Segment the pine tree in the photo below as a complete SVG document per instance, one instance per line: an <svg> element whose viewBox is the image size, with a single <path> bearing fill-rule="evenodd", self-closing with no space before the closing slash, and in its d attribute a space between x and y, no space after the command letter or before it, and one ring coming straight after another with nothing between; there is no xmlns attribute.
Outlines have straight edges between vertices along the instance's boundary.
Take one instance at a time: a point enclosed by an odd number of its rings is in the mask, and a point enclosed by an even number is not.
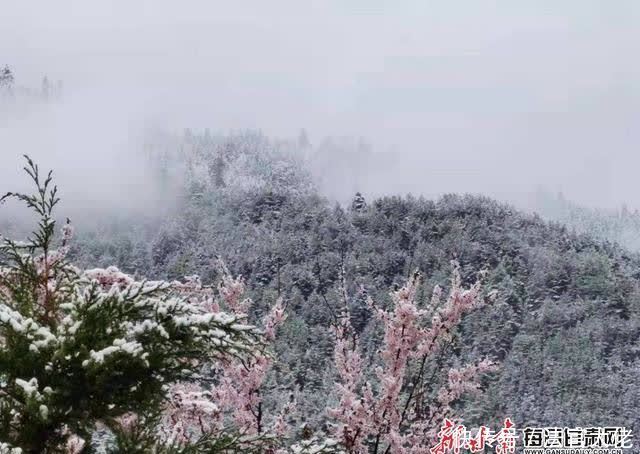
<svg viewBox="0 0 640 454"><path fill-rule="evenodd" d="M209 172L215 188L224 188L226 185L224 178L226 164L223 157L219 153L209 165Z"/></svg>
<svg viewBox="0 0 640 454"><path fill-rule="evenodd" d="M9 67L5 66L0 72L0 91L7 92L5 93L11 94L13 89L14 77L13 73Z"/></svg>
<svg viewBox="0 0 640 454"><path fill-rule="evenodd" d="M62 238L56 249L56 223L53 211L59 201L50 171L43 181L37 165L27 158L26 172L33 179L37 190L35 194L7 193L0 200L18 199L37 213L40 223L27 241L16 241L0 236L0 428L0 449L4 452L86 452L98 426L106 427L115 434L119 452L151 452L169 452L180 442L181 449L191 445L192 452L211 452L215 446L233 446L241 439L231 430L201 433L197 439L177 440L162 434L174 433L177 426L190 423L177 419L166 419L166 400L169 390L196 383L205 365L236 364L233 360L250 361L254 358L264 358L262 337L257 328L243 323L246 315L237 310L230 313L222 312L213 301L212 289L202 286L196 276L182 282L138 281L114 268L81 270L69 263L67 256L72 229L68 221L62 228ZM242 376L225 388L225 392L242 399ZM273 336L274 318L267 320L266 334ZM284 317L281 309L276 308L276 321Z"/></svg>
<svg viewBox="0 0 640 454"><path fill-rule="evenodd" d="M13 73L12 72L8 65L6 65L2 70L0 73L0 82L4 84L8 84L13 83L14 79Z"/></svg>
<svg viewBox="0 0 640 454"><path fill-rule="evenodd" d="M366 201L363 195L359 192L357 192L354 197L353 201L352 202L352 210L355 212L359 213L365 210L367 206Z"/></svg>

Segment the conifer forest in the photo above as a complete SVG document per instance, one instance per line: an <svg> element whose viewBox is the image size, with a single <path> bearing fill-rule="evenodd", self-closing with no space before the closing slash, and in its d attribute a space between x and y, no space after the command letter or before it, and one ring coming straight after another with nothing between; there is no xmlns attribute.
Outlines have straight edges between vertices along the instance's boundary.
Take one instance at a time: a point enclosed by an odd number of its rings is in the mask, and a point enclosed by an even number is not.
<svg viewBox="0 0 640 454"><path fill-rule="evenodd" d="M403 1L240 2L81 2L0 5L0 454L150 454L231 453L280 454L640 453L640 201L637 120L640 113L638 50L640 9L633 1L544 4L532 1L489 4Z"/></svg>

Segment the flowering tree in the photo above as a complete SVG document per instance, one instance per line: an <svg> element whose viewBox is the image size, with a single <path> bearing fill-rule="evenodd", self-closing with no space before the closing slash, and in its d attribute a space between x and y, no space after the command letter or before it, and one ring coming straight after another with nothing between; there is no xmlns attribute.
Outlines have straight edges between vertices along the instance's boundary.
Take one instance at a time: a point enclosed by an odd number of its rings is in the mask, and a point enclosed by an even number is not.
<svg viewBox="0 0 640 454"><path fill-rule="evenodd" d="M248 356L229 356L212 365L215 380L213 384L186 382L180 382L171 387L163 418L162 431L164 437L176 446L185 446L202 435L223 440L229 426L234 428L233 448L245 452L274 452L290 431L284 415L293 411L293 403L285 404L280 414L267 421L262 403L261 388L274 358L263 349ZM219 291L223 307L236 318L244 319L253 303L250 299L243 297L245 288L242 278L233 278L221 261L217 265L222 275ZM269 344L275 340L276 329L285 319L283 300L279 299L263 319L262 341ZM220 306L216 303L209 309L215 312L220 311Z"/></svg>
<svg viewBox="0 0 640 454"><path fill-rule="evenodd" d="M418 454L427 453L442 421L452 413L451 405L466 392L478 391L480 374L496 369L491 361L485 359L477 364L449 370L447 382L433 399L428 388L433 384L424 376L427 362L451 336L453 330L466 312L482 304L479 281L466 291L462 287L458 268L455 263L450 293L444 304L440 303L442 290L436 286L430 305L427 309L419 309L415 302L419 278L418 272L400 289L391 293L393 304L390 310L376 308L370 297L367 303L382 324L384 335L379 355L380 363L374 370L375 382L366 379L364 360L358 346L358 340L350 324L350 317L345 313L336 329L337 340L335 345L334 358L339 380L335 387L340 401L337 406L327 410L333 421L333 438L328 445L349 453L383 453Z"/></svg>
<svg viewBox="0 0 640 454"><path fill-rule="evenodd" d="M39 215L38 227L27 241L20 242L0 237L0 452L86 452L98 428L105 428L114 434L117 452L223 452L234 448L240 443L256 445L262 429L260 418L252 420L249 416L260 403L256 393L269 362L265 342L273 338L275 327L284 317L282 303L278 304L267 318L265 332L245 323L247 302L240 302L241 282L226 276L220 291L231 312L223 312L215 301L213 289L202 286L197 276L181 282L138 281L114 268L81 270L68 263L67 256L72 229L68 222L63 226L61 242L55 247L56 224L52 213L59 199L50 172L43 181L37 166L27 157L26 171L36 184L37 194L6 193L0 201L13 198L23 202ZM203 391L199 384L211 368L223 370L219 383L210 390ZM235 425L224 426L225 409L236 405ZM255 435L251 441L244 435Z"/></svg>

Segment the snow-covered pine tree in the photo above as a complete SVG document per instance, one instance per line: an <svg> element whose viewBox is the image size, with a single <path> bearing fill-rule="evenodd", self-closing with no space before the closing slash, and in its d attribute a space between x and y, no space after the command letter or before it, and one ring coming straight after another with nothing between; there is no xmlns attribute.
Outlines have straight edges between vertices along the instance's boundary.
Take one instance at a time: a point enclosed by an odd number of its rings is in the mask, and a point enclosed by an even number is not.
<svg viewBox="0 0 640 454"><path fill-rule="evenodd" d="M40 223L27 241L16 241L0 236L0 453L90 452L92 439L98 429L105 427L116 435L116 452L188 452L222 452L242 440L232 429L213 432L198 431L196 437L187 436L178 441L164 435L173 431L172 425L185 423L171 418L166 419L169 390L199 382L204 364L216 365L264 357L262 331L244 323L244 315L237 311L230 313L222 312L213 298L212 289L205 287L194 277L182 282L138 281L114 268L81 270L68 263L67 254L73 228L68 222L63 226L61 242L56 242L56 222L52 216L59 199L50 172L43 181L38 168L28 157L25 170L36 184L36 194L7 193L0 200L17 199L37 213ZM181 404L186 406L190 394L183 392ZM270 322L265 335L272 336L274 324ZM205 408L214 409L215 403L208 401Z"/></svg>
<svg viewBox="0 0 640 454"><path fill-rule="evenodd" d="M9 67L10 66L6 66L0 70L0 95L11 95L14 82L14 77L13 73Z"/></svg>
<svg viewBox="0 0 640 454"><path fill-rule="evenodd" d="M355 212L359 213L365 210L367 206L366 201L363 195L359 192L357 192L354 197L353 201L352 202L352 210Z"/></svg>
<svg viewBox="0 0 640 454"><path fill-rule="evenodd" d="M226 164L221 154L218 154L209 164L209 174L215 188L222 188L226 187L224 176Z"/></svg>

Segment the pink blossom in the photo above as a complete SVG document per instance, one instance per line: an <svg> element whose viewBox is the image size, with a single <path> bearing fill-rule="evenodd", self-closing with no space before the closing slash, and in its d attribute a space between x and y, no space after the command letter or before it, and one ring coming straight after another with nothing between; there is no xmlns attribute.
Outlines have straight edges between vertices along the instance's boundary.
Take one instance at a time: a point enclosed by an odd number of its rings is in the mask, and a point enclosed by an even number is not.
<svg viewBox="0 0 640 454"><path fill-rule="evenodd" d="M70 241L72 240L74 232L74 229L71 223L67 220L67 221L61 230L62 234L62 242L63 246L67 246Z"/></svg>
<svg viewBox="0 0 640 454"><path fill-rule="evenodd" d="M194 383L180 383L171 385L160 431L161 437L168 442L184 445L203 435L219 430L222 421L220 408L214 402L211 392Z"/></svg>
<svg viewBox="0 0 640 454"><path fill-rule="evenodd" d="M216 263L217 268L222 275L222 278L219 287L219 292L222 297L225 304L225 308L234 313L241 314L246 314L252 303L250 299L242 299L245 289L244 281L241 276L234 278L229 271L224 263L220 259Z"/></svg>
<svg viewBox="0 0 640 454"><path fill-rule="evenodd" d="M264 329L267 340L272 341L275 339L277 327L281 325L286 319L286 315L282 297L277 299L276 303L272 307L268 314L264 317L263 322Z"/></svg>
<svg viewBox="0 0 640 454"><path fill-rule="evenodd" d="M78 454L82 452L86 443L83 439L74 434L68 437L65 447L65 452L68 454Z"/></svg>
<svg viewBox="0 0 640 454"><path fill-rule="evenodd" d="M204 389L201 385L181 383L175 384L171 388L163 422L162 432L164 439L185 444L204 434L214 434L223 430L230 421L234 430L241 434L252 436L262 434L265 430L265 415L263 415L261 389L268 372L273 362L273 357L263 349L242 360L233 357L224 359L216 365L214 372L217 378L216 384ZM244 297L244 284L241 279L231 277L223 263L219 261L218 265L224 274L218 290L224 306L238 316L244 316L244 312L251 306L251 300ZM268 343L275 341L276 331L286 318L283 301L280 297L263 320L264 341ZM290 430L285 420L286 411L293 411L293 404L287 404L273 421L271 429L281 436ZM206 309L218 313L220 306L212 300ZM186 290L185 286L176 286L181 290Z"/></svg>
<svg viewBox="0 0 640 454"><path fill-rule="evenodd" d="M336 384L340 399L337 407L328 409L328 414L336 421L332 435L341 440L347 449L353 452L366 452L365 440L372 430L371 421L372 416L371 403L372 394L370 389L366 390L366 395L362 397L358 395L359 385L363 381L362 372L363 360L358 350L357 339L352 333L352 329L349 320L348 314L343 314L341 322L335 329L337 338L334 348L334 360L340 382Z"/></svg>
<svg viewBox="0 0 640 454"><path fill-rule="evenodd" d="M335 386L339 401L337 407L328 409L328 414L334 421L333 436L339 439L349 453L366 453L370 443L384 452L415 454L428 453L430 440L437 432L432 427L439 417L446 415L450 409L450 404L466 392L478 391L480 374L493 370L495 366L488 360L460 369L452 369L449 373L447 386L440 391L435 401L427 411L419 410L417 396L422 391L414 389L407 393L407 377L412 361L418 360L420 374L426 360L445 342L450 339L452 331L460 322L464 314L481 304L479 282L466 290L462 288L458 266L454 262L454 269L450 293L445 303L439 309L442 292L439 287L434 288L430 309L418 309L416 302L419 274L415 273L403 287L391 294L393 304L390 310L376 308L370 298L368 303L382 324L384 334L379 354L383 364L375 369L376 385L364 380L363 373L364 366L357 340L349 323L348 314L344 314L339 325L335 328L336 340L334 351L334 361L339 379ZM434 311L429 324L429 310ZM421 383L415 380L413 387Z"/></svg>
<svg viewBox="0 0 640 454"><path fill-rule="evenodd" d="M135 413L130 412L116 418L116 421L120 426L122 430L128 433L132 432L138 423L139 419Z"/></svg>
<svg viewBox="0 0 640 454"><path fill-rule="evenodd" d="M290 415L294 413L296 409L296 403L297 402L293 401L286 404L282 407L280 412L273 422L271 432L275 435L279 437L284 437L289 434L290 429L289 425L286 420L288 415Z"/></svg>

